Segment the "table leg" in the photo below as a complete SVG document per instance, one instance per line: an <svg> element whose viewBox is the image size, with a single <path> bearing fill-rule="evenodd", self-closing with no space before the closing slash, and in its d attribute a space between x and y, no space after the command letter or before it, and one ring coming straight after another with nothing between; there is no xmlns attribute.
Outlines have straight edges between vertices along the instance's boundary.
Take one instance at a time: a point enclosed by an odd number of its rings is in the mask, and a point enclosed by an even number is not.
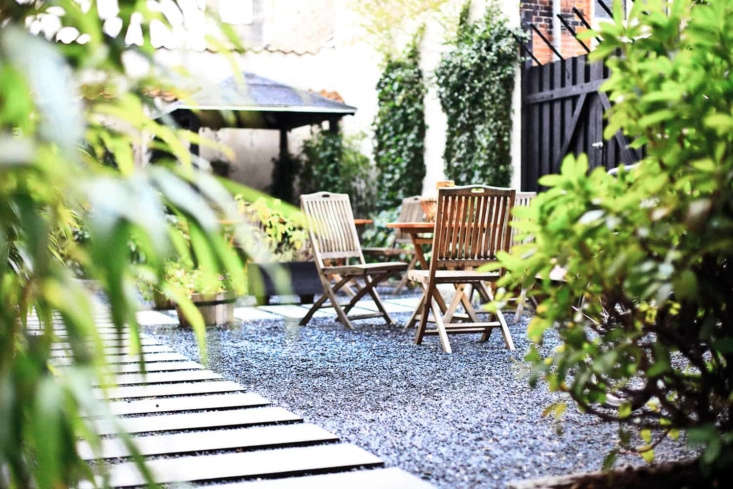
<svg viewBox="0 0 733 489"><path fill-rule="evenodd" d="M414 232L409 232L410 236L413 243L413 248L414 246L416 256L424 271L429 269L429 265L427 262L422 249L422 245L419 242L418 233Z"/></svg>

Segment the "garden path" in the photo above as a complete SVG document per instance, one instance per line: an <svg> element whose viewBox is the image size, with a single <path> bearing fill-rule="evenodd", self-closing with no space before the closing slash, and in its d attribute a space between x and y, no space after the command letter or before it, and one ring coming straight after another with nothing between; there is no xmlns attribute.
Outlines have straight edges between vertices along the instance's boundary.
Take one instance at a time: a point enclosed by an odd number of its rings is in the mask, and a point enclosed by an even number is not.
<svg viewBox="0 0 733 489"><path fill-rule="evenodd" d="M108 362L116 375L118 386L108 390L109 406L117 421L96 420L98 432L104 436L99 453L83 442L79 444L80 455L94 465L107 466L112 487L133 487L143 485L145 480L131 459L129 450L116 434L115 421L131 433L155 480L165 484L184 482L197 484L208 483L207 487L223 489L273 489L346 487L352 489L366 488L425 489L433 486L397 468L385 468L381 459L352 444L340 442L339 437L315 425L303 421L302 417L275 406L257 394L246 392L240 384L225 380L221 376L186 358L149 336L142 335L142 348L147 374L143 374L137 357L130 354L127 333L119 339L105 309L97 313L96 323L106 345ZM64 343L64 332L59 330L59 342L53 346L53 363L61 367L70 363L68 345ZM298 312L283 306L274 306L275 310L248 308L237 312L247 316L272 314L289 317ZM158 325L172 317L153 311L140 314L141 323L153 321ZM101 389L95 389L100 399L104 394ZM396 309L408 306L393 304Z"/></svg>

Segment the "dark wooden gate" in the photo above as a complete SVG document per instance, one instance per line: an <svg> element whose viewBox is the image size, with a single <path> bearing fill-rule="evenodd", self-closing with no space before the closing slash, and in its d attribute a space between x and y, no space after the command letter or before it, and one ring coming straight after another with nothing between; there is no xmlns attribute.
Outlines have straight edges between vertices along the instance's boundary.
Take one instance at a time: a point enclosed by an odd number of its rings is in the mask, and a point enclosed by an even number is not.
<svg viewBox="0 0 733 489"><path fill-rule="evenodd" d="M522 84L522 172L521 181L522 191L538 191L538 179L544 175L559 172L563 158L568 154L587 153L591 167L603 166L610 169L623 163L632 164L640 159L640 153L629 148L626 138L619 132L610 140L603 140L603 132L606 124L603 114L611 105L606 94L597 90L608 77L608 68L601 63L589 63L586 54L541 65L524 65Z"/></svg>

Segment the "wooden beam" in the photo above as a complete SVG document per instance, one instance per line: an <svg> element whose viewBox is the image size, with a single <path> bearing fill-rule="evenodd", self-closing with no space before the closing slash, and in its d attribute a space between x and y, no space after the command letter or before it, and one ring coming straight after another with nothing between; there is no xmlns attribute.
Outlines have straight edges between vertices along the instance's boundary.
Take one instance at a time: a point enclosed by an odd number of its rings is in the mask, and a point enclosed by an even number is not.
<svg viewBox="0 0 733 489"><path fill-rule="evenodd" d="M595 80L558 89L543 90L526 96L525 103L532 104L536 104L542 102L581 95L585 93L589 93L598 91L600 87L607 79L603 79L601 80Z"/></svg>

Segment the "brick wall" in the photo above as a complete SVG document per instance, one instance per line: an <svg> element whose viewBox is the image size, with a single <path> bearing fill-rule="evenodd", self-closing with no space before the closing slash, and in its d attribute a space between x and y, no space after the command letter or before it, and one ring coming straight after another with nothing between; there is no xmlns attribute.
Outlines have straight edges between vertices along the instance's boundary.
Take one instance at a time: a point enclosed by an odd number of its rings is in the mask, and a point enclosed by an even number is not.
<svg viewBox="0 0 733 489"><path fill-rule="evenodd" d="M579 19L573 12L573 7L577 8L584 16L587 21L591 22L592 15L591 6L592 0L520 0L520 12L522 24L526 26L532 22L564 57L570 57L586 53L583 48L559 20L554 19L560 25L560 41L555 40L553 35L553 2L560 2L560 14L576 32L581 32L585 29ZM535 57L544 64L553 61L554 55L551 49L542 40L536 32L532 31L532 50ZM584 41L587 45L591 46L590 41Z"/></svg>

